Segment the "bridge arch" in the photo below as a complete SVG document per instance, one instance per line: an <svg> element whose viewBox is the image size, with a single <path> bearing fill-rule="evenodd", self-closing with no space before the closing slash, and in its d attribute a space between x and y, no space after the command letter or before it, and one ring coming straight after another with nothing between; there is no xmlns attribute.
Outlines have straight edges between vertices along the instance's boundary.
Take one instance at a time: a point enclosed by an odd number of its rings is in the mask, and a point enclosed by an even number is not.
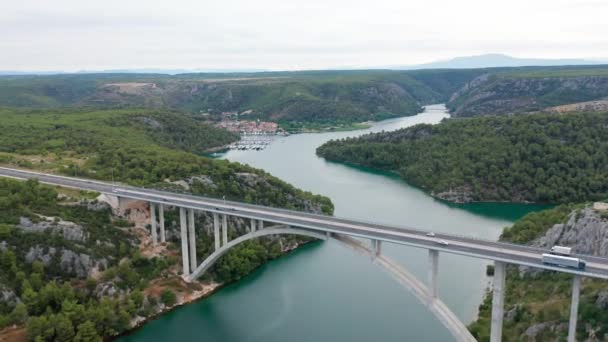
<svg viewBox="0 0 608 342"><path fill-rule="evenodd" d="M461 341L472 342L476 341L467 328L453 312L438 298L432 298L430 289L412 274L384 255L376 255L376 252L364 244L359 240L346 236L332 233L331 237L336 241L360 254L370 257L376 265L380 266L384 270L411 293L415 296L415 298L429 309L448 330L457 341ZM190 275L186 277L186 281L191 281L195 280L201 276L210 268L225 254L237 245L249 240L270 235L295 235L306 236L324 240L327 240L327 235L306 229L278 226L280 227L270 227L243 235L231 241L220 248L206 258Z"/></svg>
<svg viewBox="0 0 608 342"><path fill-rule="evenodd" d="M304 229L296 228L292 228L285 226L281 226L279 227L270 227L246 234L234 239L215 251L204 260L191 274L186 277L186 281L193 281L201 276L212 266L217 262L217 260L237 245L249 240L270 235L295 235L306 236L325 240L327 235Z"/></svg>

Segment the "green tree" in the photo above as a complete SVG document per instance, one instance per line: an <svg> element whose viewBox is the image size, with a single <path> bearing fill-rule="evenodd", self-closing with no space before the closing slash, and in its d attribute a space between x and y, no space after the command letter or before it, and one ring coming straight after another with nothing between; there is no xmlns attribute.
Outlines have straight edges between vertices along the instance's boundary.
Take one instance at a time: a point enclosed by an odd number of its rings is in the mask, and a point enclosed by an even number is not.
<svg viewBox="0 0 608 342"><path fill-rule="evenodd" d="M28 313L26 305L22 303L18 303L15 307L11 314L11 320L16 324L21 324L25 323L28 317Z"/></svg>
<svg viewBox="0 0 608 342"><path fill-rule="evenodd" d="M161 294L161 299L163 303L167 306L173 306L176 302L176 297L175 293L171 290L169 289L165 289Z"/></svg>
<svg viewBox="0 0 608 342"><path fill-rule="evenodd" d="M101 342L102 338L98 334L95 328L95 324L90 321L86 321L78 326L78 331L74 338L74 342Z"/></svg>
<svg viewBox="0 0 608 342"><path fill-rule="evenodd" d="M73 327L72 323L68 317L62 314L55 315L53 322L56 336L55 337L55 341L60 342L68 342L72 341L75 335L74 327Z"/></svg>

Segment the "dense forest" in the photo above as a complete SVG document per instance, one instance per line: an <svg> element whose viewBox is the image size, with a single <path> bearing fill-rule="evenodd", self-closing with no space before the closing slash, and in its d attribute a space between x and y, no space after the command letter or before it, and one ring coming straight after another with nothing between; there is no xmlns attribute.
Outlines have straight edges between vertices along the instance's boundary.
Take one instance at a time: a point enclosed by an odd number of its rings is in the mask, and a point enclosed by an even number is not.
<svg viewBox="0 0 608 342"><path fill-rule="evenodd" d="M360 137L329 142L318 148L317 153L330 160L397 172L407 181L422 188L439 197L453 201L503 201L560 203L589 200L606 197L608 190L608 113L578 113L569 115L548 114L447 120L437 125L420 125L392 132L371 134Z"/></svg>
<svg viewBox="0 0 608 342"><path fill-rule="evenodd" d="M571 299L572 275L554 272L544 272L524 267L507 266L505 304L505 318L503 328L503 341L554 341L565 340L567 335ZM608 216L606 212L597 212L590 208L589 204L567 204L539 212L531 213L519 220L512 226L504 230L499 240L521 244L532 244L539 247L550 247L541 242L559 234L556 241L552 240L548 243L571 246L578 253L606 256L605 252L597 243L603 240L608 223ZM608 307L608 287L603 280L584 278L580 297L576 340L605 340L608 335L608 315L605 311ZM479 342L489 341L491 317L491 293L488 293L479 308L479 318L468 327ZM554 235L550 230L563 233Z"/></svg>

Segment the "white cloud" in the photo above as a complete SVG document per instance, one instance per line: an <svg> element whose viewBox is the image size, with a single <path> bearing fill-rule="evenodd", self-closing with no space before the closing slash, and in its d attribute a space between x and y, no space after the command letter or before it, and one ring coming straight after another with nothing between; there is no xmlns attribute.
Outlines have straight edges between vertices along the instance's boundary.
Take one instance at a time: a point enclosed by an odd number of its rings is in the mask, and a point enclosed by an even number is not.
<svg viewBox="0 0 608 342"><path fill-rule="evenodd" d="M19 1L1 0L0 25L0 69L27 70L68 70L157 67L162 68L263 68L267 69L312 68L413 64L462 55L497 52L523 57L566 58L608 58L608 22L604 19L608 10L608 0L512 0L508 1L472 0L447 1L435 0L414 1L390 0L361 1L345 0L271 0L259 1L237 0L174 0L169 2L157 0L111 0L99 1L57 0L51 1L23 0Z"/></svg>

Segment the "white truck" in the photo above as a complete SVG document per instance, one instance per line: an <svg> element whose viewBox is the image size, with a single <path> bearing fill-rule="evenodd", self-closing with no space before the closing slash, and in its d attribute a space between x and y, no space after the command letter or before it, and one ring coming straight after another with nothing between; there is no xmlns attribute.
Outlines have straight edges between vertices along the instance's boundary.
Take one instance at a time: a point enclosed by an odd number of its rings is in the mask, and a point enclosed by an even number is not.
<svg viewBox="0 0 608 342"><path fill-rule="evenodd" d="M545 264L562 267L575 269L584 270L586 265L585 261L578 258L564 256L553 254L544 253L542 256L542 262Z"/></svg>
<svg viewBox="0 0 608 342"><path fill-rule="evenodd" d="M566 256L570 256L572 251L573 250L569 247L559 246L556 245L551 248L551 254L558 255Z"/></svg>

